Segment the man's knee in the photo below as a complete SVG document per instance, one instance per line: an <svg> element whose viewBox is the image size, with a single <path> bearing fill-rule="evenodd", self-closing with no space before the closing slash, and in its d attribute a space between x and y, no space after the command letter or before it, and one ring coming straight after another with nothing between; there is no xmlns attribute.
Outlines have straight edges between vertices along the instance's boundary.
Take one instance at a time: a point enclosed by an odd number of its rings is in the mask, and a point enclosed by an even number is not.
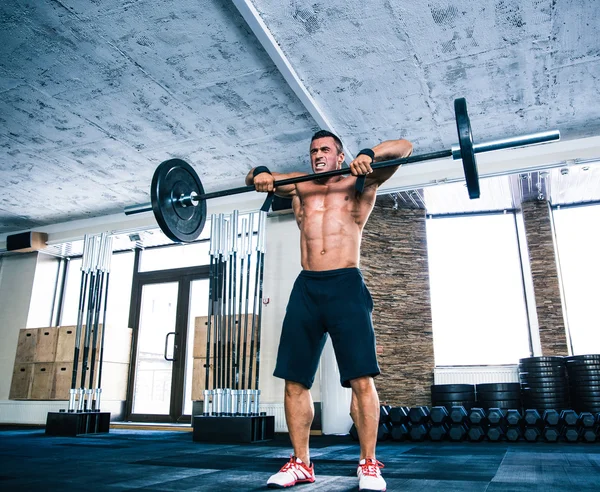
<svg viewBox="0 0 600 492"><path fill-rule="evenodd" d="M285 395L288 397L297 397L302 395L309 391L307 387L300 383L292 381L286 380L285 383Z"/></svg>
<svg viewBox="0 0 600 492"><path fill-rule="evenodd" d="M365 376L354 379L350 380L350 384L353 392L359 395L375 391L374 381L371 376Z"/></svg>

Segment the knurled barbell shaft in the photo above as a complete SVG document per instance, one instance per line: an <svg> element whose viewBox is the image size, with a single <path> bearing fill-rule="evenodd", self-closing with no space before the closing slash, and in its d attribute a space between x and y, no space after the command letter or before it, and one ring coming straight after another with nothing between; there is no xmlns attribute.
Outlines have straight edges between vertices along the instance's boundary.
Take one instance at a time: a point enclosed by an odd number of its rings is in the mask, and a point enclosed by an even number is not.
<svg viewBox="0 0 600 492"><path fill-rule="evenodd" d="M556 130L548 131L474 144L474 153L481 153L556 141L560 139L560 132ZM456 160L461 158L459 145L454 145L451 149L412 156L380 162L372 165L372 169L377 169L451 157ZM291 178L273 182L275 187L337 176L350 173L350 168L341 169ZM197 195L192 204L196 204L198 200L204 200L255 191L254 185L246 186ZM126 207L124 211L126 215L130 215L152 211L152 203L147 203ZM184 197L188 203L190 197ZM196 191L190 189L191 193Z"/></svg>

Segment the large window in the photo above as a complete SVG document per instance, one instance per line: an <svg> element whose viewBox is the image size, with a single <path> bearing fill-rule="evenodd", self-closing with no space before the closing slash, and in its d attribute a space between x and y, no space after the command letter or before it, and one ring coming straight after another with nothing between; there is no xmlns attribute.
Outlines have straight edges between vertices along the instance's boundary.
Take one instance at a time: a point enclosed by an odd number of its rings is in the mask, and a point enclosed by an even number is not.
<svg viewBox="0 0 600 492"><path fill-rule="evenodd" d="M516 364L521 357L530 355L529 327L524 293L522 272L514 214L501 214L479 215L427 219L427 235L435 357L436 365L479 365Z"/></svg>
<svg viewBox="0 0 600 492"><path fill-rule="evenodd" d="M145 249L141 252L140 268L140 272L175 269L209 264L210 260L209 252L210 244L209 240L197 243L172 245Z"/></svg>
<svg viewBox="0 0 600 492"><path fill-rule="evenodd" d="M128 327L133 271L134 255L132 251L112 254L107 309L107 324L116 327ZM61 320L61 325L76 325L77 321L81 283L81 258L70 259L65 287L64 302Z"/></svg>
<svg viewBox="0 0 600 492"><path fill-rule="evenodd" d="M600 277L600 228L600 205L556 209L553 213L566 312L573 354L600 353L600 305L598 301L600 292L598 281Z"/></svg>

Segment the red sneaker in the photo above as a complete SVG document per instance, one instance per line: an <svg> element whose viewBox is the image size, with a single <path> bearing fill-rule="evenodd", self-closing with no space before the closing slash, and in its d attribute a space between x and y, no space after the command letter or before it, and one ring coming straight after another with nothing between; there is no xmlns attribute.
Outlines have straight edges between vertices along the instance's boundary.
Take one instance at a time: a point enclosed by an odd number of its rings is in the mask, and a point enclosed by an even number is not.
<svg viewBox="0 0 600 492"><path fill-rule="evenodd" d="M386 492L386 483L381 474L380 469L384 467L382 463L374 459L369 458L360 460L357 470L357 475L359 479L359 491L364 492Z"/></svg>
<svg viewBox="0 0 600 492"><path fill-rule="evenodd" d="M314 468L314 464L309 467L298 458L294 456L291 456L289 461L282 467L280 471L269 478L267 485L270 488L284 488L293 486L299 483L312 483L315 481Z"/></svg>

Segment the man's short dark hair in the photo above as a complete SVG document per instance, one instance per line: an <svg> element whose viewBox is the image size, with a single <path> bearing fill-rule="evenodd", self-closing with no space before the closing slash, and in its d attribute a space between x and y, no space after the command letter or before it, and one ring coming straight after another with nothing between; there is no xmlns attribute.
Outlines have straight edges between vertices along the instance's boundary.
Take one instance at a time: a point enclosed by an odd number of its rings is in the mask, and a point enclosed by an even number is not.
<svg viewBox="0 0 600 492"><path fill-rule="evenodd" d="M329 137L333 138L336 144L336 146L338 154L342 153L343 151L343 145L339 137L332 133L326 130L320 130L314 134L311 139L311 143L315 140L317 139Z"/></svg>

